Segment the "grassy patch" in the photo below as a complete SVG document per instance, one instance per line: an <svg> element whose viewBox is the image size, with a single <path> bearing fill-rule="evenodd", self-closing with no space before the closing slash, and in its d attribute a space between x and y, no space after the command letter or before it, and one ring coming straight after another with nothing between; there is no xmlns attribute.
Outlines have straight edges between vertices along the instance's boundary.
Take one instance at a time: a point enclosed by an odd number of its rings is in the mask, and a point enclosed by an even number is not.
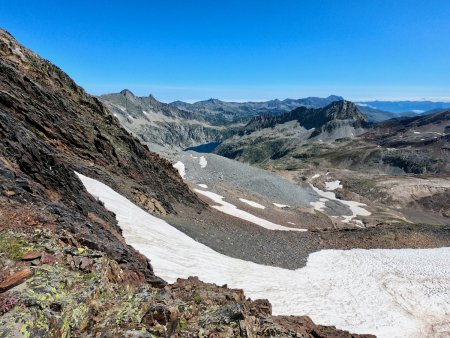
<svg viewBox="0 0 450 338"><path fill-rule="evenodd" d="M4 255L9 259L13 260L17 260L21 259L26 252L30 249L26 242L24 240L15 238L14 237L10 237L3 233L4 234L0 234L0 253Z"/></svg>

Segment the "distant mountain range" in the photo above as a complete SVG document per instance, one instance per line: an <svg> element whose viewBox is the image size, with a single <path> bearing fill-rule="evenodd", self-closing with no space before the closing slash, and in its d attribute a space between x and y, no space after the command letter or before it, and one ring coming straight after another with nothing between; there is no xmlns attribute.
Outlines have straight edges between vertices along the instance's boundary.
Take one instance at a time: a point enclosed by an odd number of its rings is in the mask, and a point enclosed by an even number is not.
<svg viewBox="0 0 450 338"><path fill-rule="evenodd" d="M301 99L288 99L280 100L276 99L267 101L257 102L227 102L216 99L212 99L196 102L191 104L181 101L177 101L170 103L171 106L201 115L211 123L216 124L227 124L232 123L247 122L249 118L264 114L278 115L292 110L301 106L312 108L318 108L323 107L335 101L344 100L339 96L331 95L325 98L313 97L309 97Z"/></svg>
<svg viewBox="0 0 450 338"><path fill-rule="evenodd" d="M319 130L331 130L329 123L336 120L347 121L351 121L352 125L358 128L364 125L368 120L366 116L360 112L357 106L350 101L340 100L331 103L323 108L308 108L303 106L295 109L290 112L276 116L270 115L262 115L254 118L242 129L243 133L248 134L261 129L269 128L273 128L277 125L287 123L291 121L296 121L303 127L308 130L314 130L313 135L318 135Z"/></svg>
<svg viewBox="0 0 450 338"><path fill-rule="evenodd" d="M422 101L375 101L367 101L357 102L358 106L365 107L384 111L397 114L400 113L404 113L408 112L417 114L424 113L429 111L436 110L446 109L450 108L450 102L444 102Z"/></svg>
<svg viewBox="0 0 450 338"><path fill-rule="evenodd" d="M193 103L177 101L168 104L159 101L151 95L144 97L137 97L130 91L125 89L119 93L102 95L98 97L120 121L123 126L146 142L154 151L178 150L211 143L221 142L231 137L237 133L249 133L250 129L260 124L272 124L272 128L276 125L295 120L307 129L314 128L307 126L317 125L309 122L318 120L320 109L328 106L335 102L344 102L341 96L331 95L325 98L311 97L296 99L272 100L260 102L228 102L213 98ZM352 104L353 108L364 115L365 122L377 123L394 118L415 116L439 111L450 103L425 101L371 101ZM328 129L328 134L321 135L327 139L332 139L350 136L356 132L353 127L345 131L346 126L330 120L328 126L319 126L325 130L315 130L314 137ZM428 111L429 107L434 110Z"/></svg>
<svg viewBox="0 0 450 338"><path fill-rule="evenodd" d="M307 169L330 166L334 168L352 169L361 172L374 172L398 175L403 174L440 174L450 172L450 110L439 111L427 115L423 114L412 117L400 117L377 123L367 123L367 118L354 103L346 101L339 101L319 109L310 109L302 107L279 116L264 115L253 119L236 135L226 140L213 151L217 154L249 163L281 169Z"/></svg>
<svg viewBox="0 0 450 338"><path fill-rule="evenodd" d="M298 147L313 142L332 142L338 139L346 138L350 139L365 132L369 126L367 117L361 112L355 104L349 101L342 100L333 102L322 108L314 108L300 107L290 112L276 116L270 115L262 115L254 118L233 137L228 139L217 148L215 152L224 156L252 163L260 163L269 159L274 160L288 156L293 152L296 152Z"/></svg>

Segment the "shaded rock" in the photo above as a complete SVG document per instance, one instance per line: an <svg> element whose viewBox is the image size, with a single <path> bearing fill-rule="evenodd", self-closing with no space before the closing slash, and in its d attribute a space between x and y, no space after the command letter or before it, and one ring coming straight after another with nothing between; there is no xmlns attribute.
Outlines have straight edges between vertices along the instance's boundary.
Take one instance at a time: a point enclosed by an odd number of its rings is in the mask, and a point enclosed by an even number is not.
<svg viewBox="0 0 450 338"><path fill-rule="evenodd" d="M7 197L11 197L16 195L16 192L11 190L5 190L7 191L3 191L2 194Z"/></svg>
<svg viewBox="0 0 450 338"><path fill-rule="evenodd" d="M244 319L244 310L242 304L231 304L220 308L217 310L205 316L206 318L200 321L200 325L205 326L212 324L219 324L221 323L228 324L233 321L237 322Z"/></svg>
<svg viewBox="0 0 450 338"><path fill-rule="evenodd" d="M58 261L57 257L53 255L45 253L44 252L41 258L41 262L42 264L46 264L53 265L57 263Z"/></svg>
<svg viewBox="0 0 450 338"><path fill-rule="evenodd" d="M272 307L270 302L266 299L259 299L254 301L250 304L250 308L249 310L251 315L254 316L271 316L272 314Z"/></svg>

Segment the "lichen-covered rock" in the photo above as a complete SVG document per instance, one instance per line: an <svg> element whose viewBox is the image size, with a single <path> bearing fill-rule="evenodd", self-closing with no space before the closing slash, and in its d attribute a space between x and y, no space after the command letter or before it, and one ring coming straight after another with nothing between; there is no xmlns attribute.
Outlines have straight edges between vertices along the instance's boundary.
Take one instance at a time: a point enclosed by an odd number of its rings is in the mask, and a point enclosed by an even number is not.
<svg viewBox="0 0 450 338"><path fill-rule="evenodd" d="M126 274L117 263L104 253L75 244L68 233L56 233L49 229L38 227L15 230L1 228L0 237L3 241L26 243L27 250L41 248L43 255L51 255L56 261L47 262L42 260L36 266L30 261L23 261L20 257L8 258L11 248L0 247L0 255L10 273L27 270L33 273L25 280L0 295L0 331L3 337L37 337L41 336L62 337L249 337L357 337L336 329L316 326L306 317L272 317L270 303L266 300L253 301L245 297L243 291L201 282L198 278L180 279L175 283L162 288L154 288L149 284L134 284L126 278Z"/></svg>

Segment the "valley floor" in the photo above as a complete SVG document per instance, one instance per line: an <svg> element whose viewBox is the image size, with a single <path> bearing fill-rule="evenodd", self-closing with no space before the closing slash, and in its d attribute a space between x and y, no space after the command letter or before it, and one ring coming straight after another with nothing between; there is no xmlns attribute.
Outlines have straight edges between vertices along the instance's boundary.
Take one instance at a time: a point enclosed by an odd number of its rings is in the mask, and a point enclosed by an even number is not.
<svg viewBox="0 0 450 338"><path fill-rule="evenodd" d="M201 154L189 151L181 153L172 160L182 167L183 177L197 195L214 208L199 215L190 213L167 218L168 222L193 238L213 249L229 256L259 263L293 269L303 267L310 253L323 249L381 248L385 249L402 248L430 248L450 246L450 232L444 218L412 208L403 208L389 200L384 204L374 197L391 196L381 188L375 189L376 180L348 171L339 171L273 172L257 168L213 154ZM395 183L387 184L386 180L395 181L385 176L378 180L392 191L400 191L403 195L398 198L405 200L408 189L402 189L403 179L397 177ZM408 222L404 214L405 210L410 212L414 210L424 220L437 220L433 225ZM419 188L426 192L428 186L423 183L442 185L447 182L421 179ZM418 194L414 179L403 178L410 181L410 194ZM274 231L277 227L284 231Z"/></svg>

